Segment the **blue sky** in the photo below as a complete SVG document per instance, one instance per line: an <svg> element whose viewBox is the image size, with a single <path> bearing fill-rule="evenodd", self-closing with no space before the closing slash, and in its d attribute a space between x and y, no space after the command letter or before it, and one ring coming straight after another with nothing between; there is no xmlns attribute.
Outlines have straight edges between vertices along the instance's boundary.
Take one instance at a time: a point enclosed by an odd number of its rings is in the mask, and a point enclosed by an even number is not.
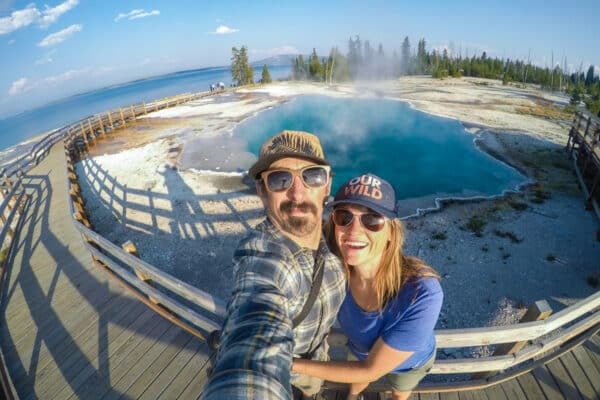
<svg viewBox="0 0 600 400"><path fill-rule="evenodd" d="M25 1L0 0L0 118L76 93L144 77L181 70L229 64L231 47L247 45L251 61L282 53L309 53L314 46L320 55L325 55L333 45L345 53L349 36L359 35L376 47L381 43L387 55L399 50L404 37L408 36L414 48L420 38L426 38L428 50L447 48L456 54L471 55L485 51L491 56L528 59L541 66L550 65L552 56L562 67L565 57L568 67L577 70L583 65L584 73L590 65L600 66L600 30L597 19L600 15L600 0L548 1L423 1L414 2L392 1L243 1L223 0L211 2L189 1L119 1L47 0L46 4Z"/></svg>

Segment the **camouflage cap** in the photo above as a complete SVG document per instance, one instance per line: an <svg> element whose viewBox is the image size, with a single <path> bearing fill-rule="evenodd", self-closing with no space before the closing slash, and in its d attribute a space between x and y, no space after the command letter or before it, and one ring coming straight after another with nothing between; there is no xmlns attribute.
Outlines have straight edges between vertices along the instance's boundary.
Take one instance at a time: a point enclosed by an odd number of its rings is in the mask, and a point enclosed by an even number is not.
<svg viewBox="0 0 600 400"><path fill-rule="evenodd" d="M320 165L330 165L325 159L322 147L318 137L307 132L299 131L284 130L266 141L261 147L258 160L251 166L248 173L250 177L257 179L259 174L268 168L274 162L280 159L289 157L306 159L314 162Z"/></svg>

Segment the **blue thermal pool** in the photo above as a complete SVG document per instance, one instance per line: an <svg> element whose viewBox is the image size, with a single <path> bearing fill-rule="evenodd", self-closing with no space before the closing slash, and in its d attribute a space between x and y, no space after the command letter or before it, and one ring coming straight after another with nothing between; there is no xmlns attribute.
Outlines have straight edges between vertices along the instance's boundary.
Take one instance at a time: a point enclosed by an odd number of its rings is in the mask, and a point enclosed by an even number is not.
<svg viewBox="0 0 600 400"><path fill-rule="evenodd" d="M474 135L466 131L460 122L431 115L414 109L404 102L382 99L342 99L323 96L301 96L287 103L260 113L238 125L232 135L247 141L248 151L256 155L265 139L284 129L303 130L318 135L323 145L326 156L331 162L334 171L333 192L346 180L363 172L372 172L389 181L396 189L399 200L423 198L491 196L500 195L503 191L516 189L526 178L510 167L477 148L474 143Z"/></svg>

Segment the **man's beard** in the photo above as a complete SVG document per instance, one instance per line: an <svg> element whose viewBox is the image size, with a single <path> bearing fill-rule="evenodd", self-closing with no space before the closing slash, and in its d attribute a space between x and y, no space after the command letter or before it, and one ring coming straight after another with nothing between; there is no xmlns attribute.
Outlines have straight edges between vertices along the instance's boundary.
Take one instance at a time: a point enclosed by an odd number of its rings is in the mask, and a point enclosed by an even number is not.
<svg viewBox="0 0 600 400"><path fill-rule="evenodd" d="M318 211L317 207L312 203L307 202L299 203L295 203L291 201L281 203L280 207L280 211L284 218L281 222L282 228L291 234L302 237L312 233L317 229L318 221L317 215ZM309 216L303 217L291 216L290 214L293 209L298 209L304 212L308 212L314 216L314 219Z"/></svg>

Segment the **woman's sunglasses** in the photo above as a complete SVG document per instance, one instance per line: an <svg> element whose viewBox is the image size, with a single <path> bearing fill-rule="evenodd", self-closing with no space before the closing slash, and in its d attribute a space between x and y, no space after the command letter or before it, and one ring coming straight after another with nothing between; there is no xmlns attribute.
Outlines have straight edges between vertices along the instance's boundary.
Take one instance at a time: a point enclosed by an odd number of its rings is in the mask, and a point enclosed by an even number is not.
<svg viewBox="0 0 600 400"><path fill-rule="evenodd" d="M347 227L351 225L353 221L355 216L359 217L361 225L368 230L373 232L377 232L383 229L385 225L385 217L376 213L355 214L348 210L344 209L337 209L333 211L333 216L332 218L335 225L339 227Z"/></svg>
<svg viewBox="0 0 600 400"><path fill-rule="evenodd" d="M329 182L330 166L325 166L311 165L297 170L282 168L272 169L263 171L260 175L267 189L272 192L281 192L290 188L293 182L295 176L300 176L303 183L307 188L315 188L324 187Z"/></svg>

